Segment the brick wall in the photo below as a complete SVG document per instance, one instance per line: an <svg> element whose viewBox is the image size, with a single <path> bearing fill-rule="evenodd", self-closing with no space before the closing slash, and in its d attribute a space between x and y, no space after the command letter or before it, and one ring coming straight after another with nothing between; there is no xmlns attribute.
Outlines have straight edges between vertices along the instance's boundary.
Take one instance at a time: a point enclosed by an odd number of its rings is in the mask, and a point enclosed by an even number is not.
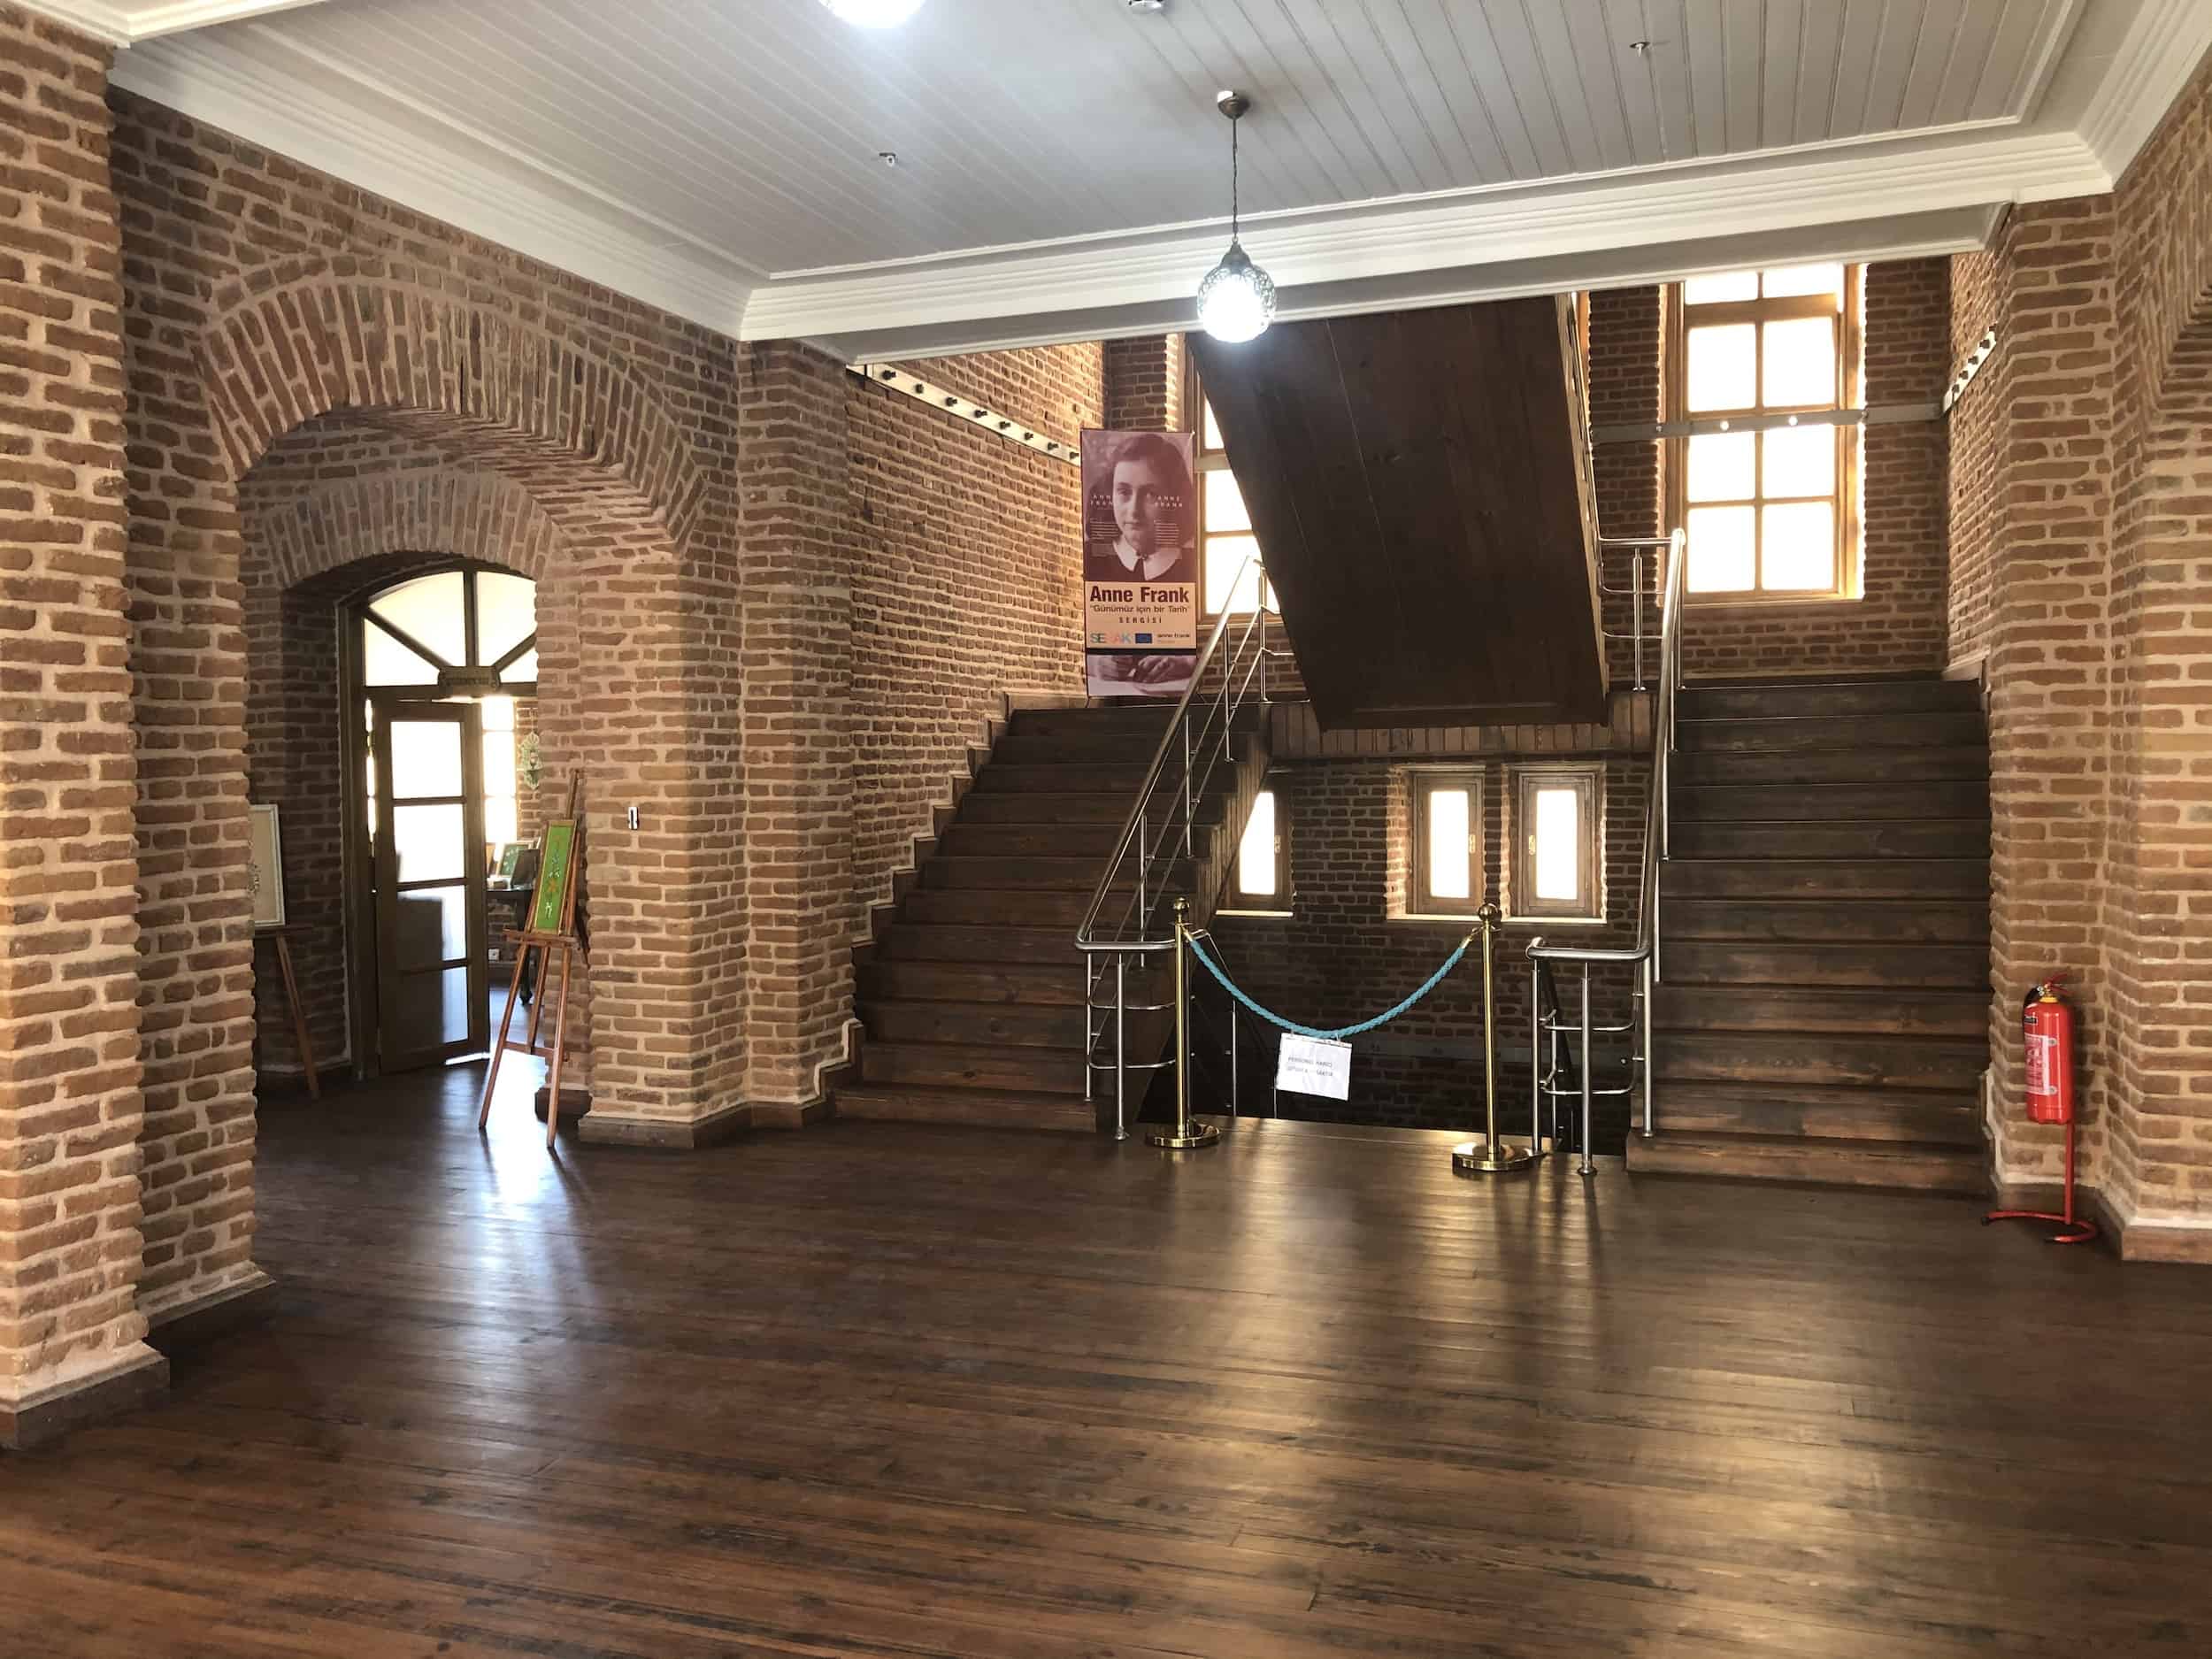
<svg viewBox="0 0 2212 1659"><path fill-rule="evenodd" d="M130 390L130 592L140 771L138 828L148 1160L145 1306L167 1310L208 1298L250 1274L253 1002L244 879L247 690L238 483L286 433L335 408L366 410L395 442L426 445L523 487L563 533L574 594L572 651L547 650L549 676L591 664L589 688L546 719L548 750L585 771L593 929L591 1044L596 1104L610 1118L690 1123L742 1092L744 894L732 866L743 780L729 736L739 696L737 652L722 649L741 633L733 538L736 349L730 342L395 207L142 101L117 93L116 180L124 221L126 364ZM644 805L645 827L628 832L622 808Z"/></svg>
<svg viewBox="0 0 2212 1659"><path fill-rule="evenodd" d="M1289 917L1217 914L1212 926L1225 960L1242 987L1277 1012L1302 1023L1330 1029L1382 1011L1422 983L1466 932L1468 922L1405 918L1408 802L1419 765L1468 765L1462 756L1408 757L1392 759L1302 760L1278 765L1270 778L1285 827L1294 896ZM1481 973L1479 947L1436 992L1397 1022L1354 1041L1352 1099L1342 1103L1285 1094L1278 1104L1282 1116L1405 1126L1467 1129L1481 1117ZM1649 767L1642 758L1593 756L1603 767L1604 926L1511 922L1497 941L1496 979L1501 1102L1511 1133L1527 1132L1530 972L1524 949L1533 936L1606 947L1634 943ZM1510 910L1506 856L1513 759L1473 761L1481 783L1486 894ZM1625 1022L1633 983L1626 972L1601 969L1593 973L1594 1018L1600 1024ZM1270 1036L1248 1060L1245 1109L1264 1110L1275 1048ZM1627 1108L1618 1101L1599 1110L1600 1148L1618 1151ZM1578 1009L1578 979L1562 975L1559 989L1570 1010Z"/></svg>
<svg viewBox="0 0 2212 1659"><path fill-rule="evenodd" d="M1106 403L1102 418L1091 423L1114 430L1184 430L1184 338L1179 334L1109 341L1102 347Z"/></svg>
<svg viewBox="0 0 2212 1659"><path fill-rule="evenodd" d="M1985 656L1992 729L1994 845L1993 1088L2000 1175L2010 1180L2047 1179L2057 1171L2059 1134L2021 1123L2017 1000L2025 984L2055 968L2071 972L2083 1017L2083 1173L2122 1220L2127 1254L2204 1258L2212 1202L2212 995L2204 990L2212 962L2212 867L2201 824L2212 793L2212 719L2205 713L2212 657L2203 644L2212 446L2204 436L2212 402L2212 85L2202 71L2111 197L2022 207L2010 216L1993 250L1955 262L1953 343L1967 343L1994 323L2000 349L1959 408L1952 491L1951 653L1958 661Z"/></svg>
<svg viewBox="0 0 2212 1659"><path fill-rule="evenodd" d="M966 773L968 747L981 743L1007 690L1077 695L1082 691L1079 474L1075 467L938 416L902 396L846 376L850 511L856 557L853 595L854 890L861 907L889 900L893 872L912 864L914 836L930 832L932 806L949 799L952 777ZM1097 344L952 357L917 369L933 381L1065 441L1105 419L1105 362Z"/></svg>
<svg viewBox="0 0 2212 1659"><path fill-rule="evenodd" d="M125 608L120 266L109 175L110 120L102 96L109 54L8 4L0 7L0 1442L15 1443L19 1419L46 1391L156 1361L142 1342L148 1324L134 1298L141 1239L139 1066L130 689Z"/></svg>
<svg viewBox="0 0 2212 1659"><path fill-rule="evenodd" d="M1664 329L1661 288L1645 288L1594 292L1588 297L1586 375L1590 426L1650 423L1663 419ZM1669 445L1651 442L1598 445L1594 449L1592 482L1600 533L1606 537L1648 537L1666 534L1665 476ZM1622 687L1633 682L1636 560L1640 551L1646 592L1657 593L1664 558L1658 549L1601 550L1600 567L1603 586L1615 591L1601 602L1611 684ZM1656 672L1656 640L1647 644L1646 674ZM1647 603L1643 619L1646 629L1657 629L1656 606Z"/></svg>

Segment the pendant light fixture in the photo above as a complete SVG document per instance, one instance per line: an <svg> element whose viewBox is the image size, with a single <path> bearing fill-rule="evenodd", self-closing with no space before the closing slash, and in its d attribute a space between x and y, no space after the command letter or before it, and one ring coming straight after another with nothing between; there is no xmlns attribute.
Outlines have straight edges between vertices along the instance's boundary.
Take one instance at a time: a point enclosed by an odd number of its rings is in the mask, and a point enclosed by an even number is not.
<svg viewBox="0 0 2212 1659"><path fill-rule="evenodd" d="M1221 260L1206 276L1196 293L1198 322L1209 335L1225 343L1240 343L1255 338L1267 328L1275 311L1275 285L1266 273L1252 262L1239 241L1238 157L1238 123L1252 104L1245 94L1232 90L1220 93L1217 106L1232 125L1232 242Z"/></svg>
<svg viewBox="0 0 2212 1659"><path fill-rule="evenodd" d="M903 23L919 9L925 0L822 0L823 4L838 18L856 27L870 28L889 27Z"/></svg>

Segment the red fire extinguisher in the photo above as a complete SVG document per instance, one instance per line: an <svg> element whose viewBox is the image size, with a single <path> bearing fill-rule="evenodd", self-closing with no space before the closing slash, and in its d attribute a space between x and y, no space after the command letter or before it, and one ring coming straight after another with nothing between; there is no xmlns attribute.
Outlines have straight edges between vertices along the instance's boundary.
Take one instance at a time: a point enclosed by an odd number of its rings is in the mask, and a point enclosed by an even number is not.
<svg viewBox="0 0 2212 1659"><path fill-rule="evenodd" d="M2032 1123L2067 1125L2074 1121L2073 1055L2074 1010L2058 994L2065 976L2056 975L2030 989L2023 1009L2027 1113Z"/></svg>
<svg viewBox="0 0 2212 1659"><path fill-rule="evenodd" d="M2097 1235L2095 1224L2077 1217L2075 1200L2076 1136L2073 1062L2075 1030L2074 1010L2058 991L2067 976L2055 974L2031 988L2024 1001L2022 1018L2027 1117L2032 1123L2065 1126L2063 1213L2001 1210L1986 1214L1985 1223L2008 1218L2033 1219L2056 1224L2062 1229L2051 1241L2070 1244L2087 1241Z"/></svg>

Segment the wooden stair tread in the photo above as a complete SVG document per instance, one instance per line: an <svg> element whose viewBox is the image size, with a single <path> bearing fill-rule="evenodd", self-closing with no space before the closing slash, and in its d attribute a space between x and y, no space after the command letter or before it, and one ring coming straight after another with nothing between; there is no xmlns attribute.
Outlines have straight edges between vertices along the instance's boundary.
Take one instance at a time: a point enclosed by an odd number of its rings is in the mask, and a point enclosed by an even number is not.
<svg viewBox="0 0 2212 1659"><path fill-rule="evenodd" d="M1848 1144L1868 1141L1909 1142L1978 1148L1981 1139L1979 1099L1975 1091L1878 1088L1792 1081L1760 1083L1701 1081L1673 1083L1660 1092L1655 1123L1660 1136L1760 1134Z"/></svg>
<svg viewBox="0 0 2212 1659"><path fill-rule="evenodd" d="M1071 1104L1065 1096L1004 1089L859 1083L841 1085L835 1094L836 1113L840 1118L864 1120L931 1123L1000 1128L1028 1128L1059 1133L1094 1133L1097 1125L1094 1106L1079 1101Z"/></svg>
<svg viewBox="0 0 2212 1659"><path fill-rule="evenodd" d="M1981 1148L1939 1142L1839 1141L1798 1135L1712 1133L1630 1136L1626 1164L1633 1173L1791 1180L1815 1184L1881 1187L1949 1194L1979 1194L1986 1189Z"/></svg>

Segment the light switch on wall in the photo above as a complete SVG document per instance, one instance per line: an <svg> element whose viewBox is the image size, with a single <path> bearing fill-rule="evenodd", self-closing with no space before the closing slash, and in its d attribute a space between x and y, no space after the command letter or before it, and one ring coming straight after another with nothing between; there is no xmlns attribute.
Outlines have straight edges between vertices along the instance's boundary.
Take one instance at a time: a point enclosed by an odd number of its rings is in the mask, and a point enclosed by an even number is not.
<svg viewBox="0 0 2212 1659"><path fill-rule="evenodd" d="M640 829L640 808L632 804L627 810L627 827L633 831Z"/></svg>

